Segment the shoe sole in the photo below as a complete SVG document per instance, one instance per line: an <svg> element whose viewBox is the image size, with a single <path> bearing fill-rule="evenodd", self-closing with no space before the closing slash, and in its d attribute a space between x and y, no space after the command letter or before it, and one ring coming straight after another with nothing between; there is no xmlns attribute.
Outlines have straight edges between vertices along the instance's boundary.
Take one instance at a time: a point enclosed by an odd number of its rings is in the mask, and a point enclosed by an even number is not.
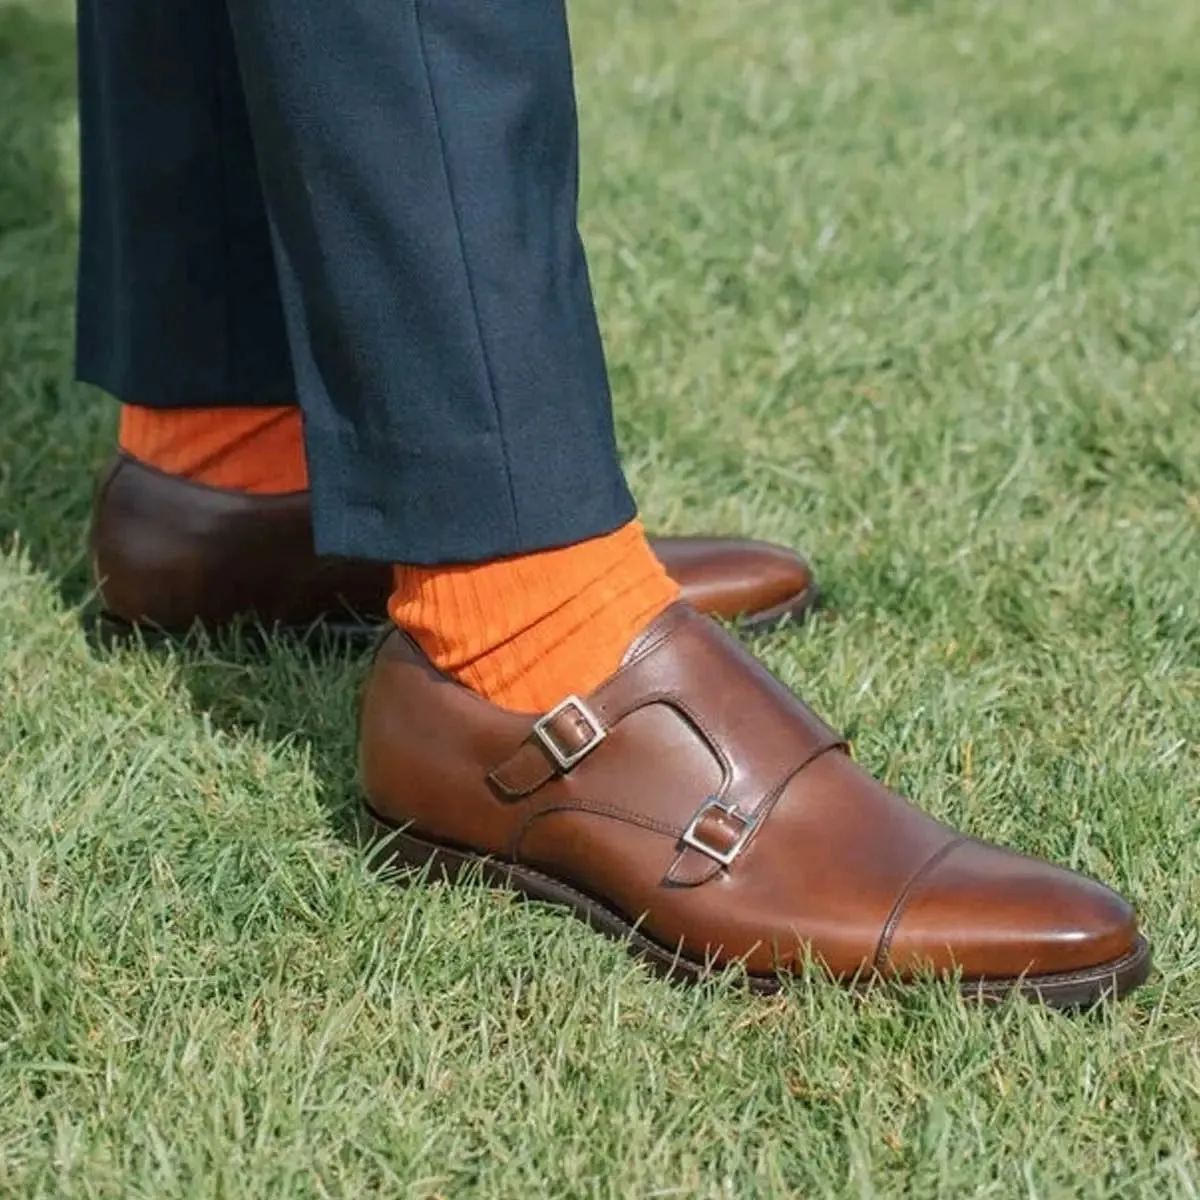
<svg viewBox="0 0 1200 1200"><path fill-rule="evenodd" d="M84 616L86 633L99 645L110 649L139 643L149 648L186 643L201 631L217 637L235 627L253 646L264 646L269 639L276 637L311 647L325 645L364 651L373 649L392 627L386 620L375 622L347 619L320 619L307 625L281 624L265 627L247 619L209 630L199 623L189 630L170 630L145 623L132 623L105 610ZM800 623L820 604L820 593L815 584L787 601L754 615L736 619L736 627L747 634L758 635L774 631L789 622Z"/></svg>
<svg viewBox="0 0 1200 1200"><path fill-rule="evenodd" d="M758 635L774 632L787 623L801 624L821 604L822 596L818 586L813 582L808 588L780 604L753 614L738 617L733 622L735 629L747 634Z"/></svg>
<svg viewBox="0 0 1200 1200"><path fill-rule="evenodd" d="M392 628L391 624L348 620L322 619L306 625L277 624L269 627L246 620L208 629L199 623L187 631L170 630L144 623L134 624L105 611L85 615L84 624L87 635L97 645L109 649L132 645L141 645L151 649L163 646L182 645L194 640L198 634L210 637L220 637L235 631L253 647L263 649L270 640L277 638L312 649L328 646L335 649L362 651L372 650Z"/></svg>
<svg viewBox="0 0 1200 1200"><path fill-rule="evenodd" d="M669 980L694 984L721 974L723 968L691 959L654 941L609 906L569 885L535 869L417 838L396 828L363 803L364 815L375 837L367 862L376 870L395 868L407 873L424 872L453 884L465 875L499 888L515 891L525 898L565 907L595 930L625 943L632 952ZM963 996L997 1004L1016 994L1056 1009L1074 1010L1090 1008L1101 1001L1119 999L1146 981L1151 969L1151 948L1144 937L1139 937L1132 950L1121 958L1073 972L962 982L957 987ZM781 977L744 974L740 981L755 994L774 994L782 988ZM882 979L852 982L852 990L867 990Z"/></svg>

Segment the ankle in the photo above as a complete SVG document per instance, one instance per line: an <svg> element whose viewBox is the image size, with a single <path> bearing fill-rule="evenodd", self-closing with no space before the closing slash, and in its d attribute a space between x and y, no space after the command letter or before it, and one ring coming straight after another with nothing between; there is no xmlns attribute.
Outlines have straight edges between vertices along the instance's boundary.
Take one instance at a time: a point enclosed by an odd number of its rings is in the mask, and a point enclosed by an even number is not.
<svg viewBox="0 0 1200 1200"><path fill-rule="evenodd" d="M569 693L589 693L618 667L626 649L639 632L679 597L679 590L654 555L638 521L611 533L568 547L475 565L440 567L397 566L389 612L440 669L499 706L526 711L546 711Z"/></svg>
<svg viewBox="0 0 1200 1200"><path fill-rule="evenodd" d="M155 409L123 404L118 439L120 448L127 454L163 472L216 488L259 494L282 494L306 490L308 483L301 412L294 406Z"/></svg>

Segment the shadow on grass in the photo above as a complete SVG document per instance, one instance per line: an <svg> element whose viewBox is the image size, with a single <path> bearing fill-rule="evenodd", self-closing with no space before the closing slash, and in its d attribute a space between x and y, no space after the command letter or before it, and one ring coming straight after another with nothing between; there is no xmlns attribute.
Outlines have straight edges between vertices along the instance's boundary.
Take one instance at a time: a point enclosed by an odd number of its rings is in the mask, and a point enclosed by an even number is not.
<svg viewBox="0 0 1200 1200"><path fill-rule="evenodd" d="M337 643L300 644L231 632L212 640L197 634L174 651L181 681L190 695L196 712L205 714L214 727L234 736L251 736L265 746L289 746L307 757L317 786L317 797L334 835L354 845L361 845L360 792L357 782L357 746L359 695L373 656L373 650L353 649Z"/></svg>
<svg viewBox="0 0 1200 1200"><path fill-rule="evenodd" d="M85 605L94 591L85 545L96 476L111 450L116 405L100 394L73 382L74 301L78 223L71 162L72 122L77 106L75 28L66 5L43 0L0 1L0 414L0 547L19 541L37 570L45 574L70 609ZM265 749L288 745L308 757L332 830L348 840L356 838L356 773L357 695L370 655L328 645L310 650L273 641L257 647L235 633L216 641L192 639L173 650L181 679L196 708L214 727L236 736L252 735Z"/></svg>

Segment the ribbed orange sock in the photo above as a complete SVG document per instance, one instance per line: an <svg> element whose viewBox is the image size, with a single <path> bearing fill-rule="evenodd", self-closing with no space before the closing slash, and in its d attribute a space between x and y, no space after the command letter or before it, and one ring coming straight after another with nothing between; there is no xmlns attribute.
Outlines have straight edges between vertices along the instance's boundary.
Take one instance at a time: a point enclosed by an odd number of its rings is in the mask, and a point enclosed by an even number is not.
<svg viewBox="0 0 1200 1200"><path fill-rule="evenodd" d="M438 567L396 566L389 610L393 620L413 637L435 665L495 704L518 711L545 712L569 694L586 695L614 671L635 636L679 596L679 589L650 549L640 522L634 521L610 534L563 548L473 565Z"/></svg>
<svg viewBox="0 0 1200 1200"><path fill-rule="evenodd" d="M122 405L118 443L124 452L166 473L217 488L260 494L279 494L304 490L309 486L300 410L295 406L159 409Z"/></svg>

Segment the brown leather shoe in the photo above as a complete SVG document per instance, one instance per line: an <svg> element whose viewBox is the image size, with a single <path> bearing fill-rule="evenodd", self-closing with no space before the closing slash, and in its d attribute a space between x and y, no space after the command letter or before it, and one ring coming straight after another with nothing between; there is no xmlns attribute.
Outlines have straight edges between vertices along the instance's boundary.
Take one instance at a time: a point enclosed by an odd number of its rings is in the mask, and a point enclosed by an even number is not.
<svg viewBox="0 0 1200 1200"><path fill-rule="evenodd" d="M189 483L121 454L115 457L96 494L90 538L91 560L103 608L97 623L101 634L118 638L136 627L146 633L182 634L198 624L213 630L245 618L298 632L318 628L348 638L377 636L391 585L390 566L318 557L314 553L308 492L261 497Z"/></svg>
<svg viewBox="0 0 1200 1200"><path fill-rule="evenodd" d="M137 627L170 634L185 632L197 624L213 630L243 617L294 631L327 631L345 639L377 638L385 618L392 573L387 565L316 557L313 549L308 492L276 496L255 496L198 485L163 473L124 455L117 455L98 489L91 532L91 556L104 610L97 622L103 634L121 637ZM789 618L800 620L817 601L818 592L806 561L793 552L771 544L740 539L665 538L651 544L693 605L720 617L744 617L747 628L763 629Z"/></svg>
<svg viewBox="0 0 1200 1200"><path fill-rule="evenodd" d="M672 578L679 583L684 601L701 613L739 622L744 630L762 632L772 629L788 620L801 621L819 602L819 593L807 561L797 553L780 545L749 539L709 537L652 537L651 547Z"/></svg>
<svg viewBox="0 0 1200 1200"><path fill-rule="evenodd" d="M383 644L365 694L359 753L368 809L380 838L375 863L433 867L451 877L475 867L485 879L570 908L598 928L622 939L668 974L693 978L738 962L755 988L769 990L811 956L839 980L860 984L879 977L910 981L926 972L954 976L964 991L991 999L1019 991L1058 1006L1087 1005L1107 994L1121 995L1147 978L1150 956L1129 905L1112 891L1078 874L962 836L916 810L853 764L841 740L717 625L681 604L672 607L634 642L618 672L585 699L572 697L539 719L499 709L439 673L408 638L397 632Z"/></svg>

